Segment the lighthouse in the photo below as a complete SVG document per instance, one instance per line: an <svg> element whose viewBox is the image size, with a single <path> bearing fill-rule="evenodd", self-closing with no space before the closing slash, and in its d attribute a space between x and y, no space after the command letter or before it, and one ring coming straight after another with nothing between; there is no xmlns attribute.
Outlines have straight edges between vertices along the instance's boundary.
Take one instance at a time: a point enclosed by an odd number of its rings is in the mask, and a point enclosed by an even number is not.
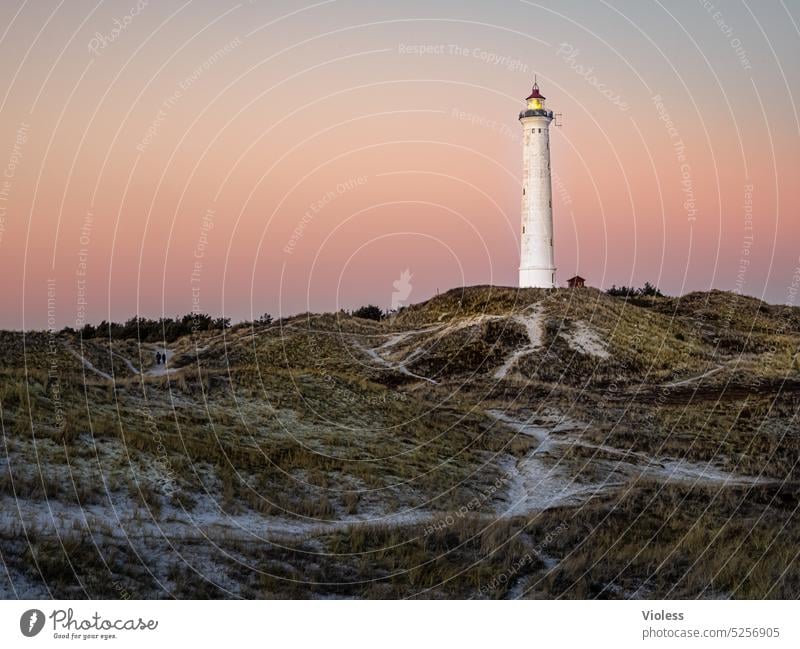
<svg viewBox="0 0 800 649"><path fill-rule="evenodd" d="M540 92L538 85L535 81L531 93L526 99L527 107L518 116L523 129L523 160L519 287L554 288L555 284L551 175L550 160L549 127L553 119L553 112L545 108L545 98Z"/></svg>

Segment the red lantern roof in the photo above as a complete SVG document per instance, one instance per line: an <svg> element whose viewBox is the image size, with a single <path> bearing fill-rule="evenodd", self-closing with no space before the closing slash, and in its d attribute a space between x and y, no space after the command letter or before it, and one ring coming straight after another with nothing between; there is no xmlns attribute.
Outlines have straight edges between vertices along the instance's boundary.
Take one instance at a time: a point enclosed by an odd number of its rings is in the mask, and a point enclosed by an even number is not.
<svg viewBox="0 0 800 649"><path fill-rule="evenodd" d="M540 94L538 84L535 82L532 89L532 93L525 100L536 99L541 99L543 100L547 98Z"/></svg>

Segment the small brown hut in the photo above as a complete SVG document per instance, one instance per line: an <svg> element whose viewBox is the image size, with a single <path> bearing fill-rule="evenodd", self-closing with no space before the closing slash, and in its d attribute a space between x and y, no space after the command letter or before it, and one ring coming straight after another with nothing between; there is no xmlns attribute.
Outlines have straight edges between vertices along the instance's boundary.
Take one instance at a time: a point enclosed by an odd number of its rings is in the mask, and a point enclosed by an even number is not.
<svg viewBox="0 0 800 649"><path fill-rule="evenodd" d="M570 288L583 288L585 285L585 279L578 275L575 276L567 280L568 286Z"/></svg>

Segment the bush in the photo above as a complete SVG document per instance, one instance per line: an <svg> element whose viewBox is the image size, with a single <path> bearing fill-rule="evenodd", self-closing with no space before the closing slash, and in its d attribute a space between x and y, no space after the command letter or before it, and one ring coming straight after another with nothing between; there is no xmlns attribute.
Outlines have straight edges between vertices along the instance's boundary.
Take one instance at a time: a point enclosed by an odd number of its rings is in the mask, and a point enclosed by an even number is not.
<svg viewBox="0 0 800 649"><path fill-rule="evenodd" d="M384 318L384 313L378 306L372 305L366 305L368 306L363 306L356 310L351 314L355 317L379 321Z"/></svg>
<svg viewBox="0 0 800 649"><path fill-rule="evenodd" d="M140 317L132 317L124 323L108 322L104 320L96 327L88 323L80 330L81 338L86 339L108 336L113 339L121 340L126 339L136 339L145 342L173 342L181 337L197 331L225 330L231 327L231 318L213 318L206 314L196 314L192 313L172 318L161 318L157 320Z"/></svg>
<svg viewBox="0 0 800 649"><path fill-rule="evenodd" d="M639 291L639 296L650 297L663 297L663 293L655 286L651 285L649 282L645 282L645 284Z"/></svg>
<svg viewBox="0 0 800 649"><path fill-rule="evenodd" d="M640 288L629 287L625 286L618 287L614 285L605 292L611 296L628 298L639 297L663 297L663 293L655 286L646 281L644 286Z"/></svg>

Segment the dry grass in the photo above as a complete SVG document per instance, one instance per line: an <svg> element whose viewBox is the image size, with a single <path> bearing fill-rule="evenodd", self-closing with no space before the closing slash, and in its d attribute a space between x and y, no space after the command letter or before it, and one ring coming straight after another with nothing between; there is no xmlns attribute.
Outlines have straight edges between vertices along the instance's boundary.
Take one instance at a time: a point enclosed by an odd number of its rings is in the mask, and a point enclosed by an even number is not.
<svg viewBox="0 0 800 649"><path fill-rule="evenodd" d="M94 339L84 345L87 360L116 379L110 382L82 365L73 336L0 332L0 400L6 457L0 457L0 497L98 508L120 498L147 518L184 507L191 512L209 497L229 515L330 520L397 512L422 505L435 516L451 514L480 495L501 476L497 456L509 462L528 453L536 442L493 424L485 409L549 408L586 423L583 440L663 457L682 457L746 475L760 475L797 485L799 457L798 311L718 292L634 302L589 289L577 291L475 287L451 291L378 324L340 314L304 315L273 323L198 334L174 342L170 375L152 376L132 372L123 358L146 371L152 367L152 344ZM0 530L0 553L13 569L39 584L38 569L56 596L117 596L121 590L143 596L244 597L508 597L526 590L538 597L669 596L797 597L799 581L791 548L797 546L796 495L767 486L749 492L728 488L720 492L641 485L579 509L550 510L530 519L492 521L490 501L432 533L422 525L362 525L275 545L239 537L214 539L220 545L170 538L192 560L185 566L163 538L121 541L101 526L96 540L78 524L64 554L50 529L36 529L28 554L18 526ZM493 372L513 351L528 344L527 332L517 318L536 304L544 323L541 348L523 357L504 381L494 380ZM610 352L607 359L574 350L566 341L587 326ZM662 385L719 367L708 379L665 391ZM363 351L391 341L384 366ZM409 371L438 381L422 381L390 365L410 359ZM153 576L146 576L139 553L158 564ZM545 569L540 553L562 560L555 570ZM585 459L577 446L567 459Z"/></svg>

